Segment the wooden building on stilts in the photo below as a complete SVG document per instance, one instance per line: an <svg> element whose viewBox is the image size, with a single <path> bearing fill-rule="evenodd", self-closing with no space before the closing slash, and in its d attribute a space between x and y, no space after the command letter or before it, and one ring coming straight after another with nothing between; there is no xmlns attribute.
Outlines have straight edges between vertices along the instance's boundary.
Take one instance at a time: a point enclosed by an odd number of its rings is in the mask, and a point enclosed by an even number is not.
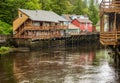
<svg viewBox="0 0 120 83"><path fill-rule="evenodd" d="M120 66L119 63L120 65L120 0L102 0L101 4L100 5L100 40L101 44L105 46L110 47L110 49L113 51L109 54L113 55L113 58L117 68L118 67Z"/></svg>
<svg viewBox="0 0 120 83"><path fill-rule="evenodd" d="M101 44L108 46L113 46L115 47L120 45L120 0L102 0L101 4L100 5L100 27L101 25L100 30L100 40Z"/></svg>
<svg viewBox="0 0 120 83"><path fill-rule="evenodd" d="M23 41L30 40L28 41L43 40L47 40L45 39L49 40L50 39L61 38L65 37L66 33L67 32L65 32L68 27L68 25L64 25L66 24L64 22L68 21L66 20L60 16L55 13L51 11L37 10L33 10L19 9L18 12L18 16L13 22L13 36L14 40L17 40L19 44L21 42L23 42L19 40L25 40Z"/></svg>

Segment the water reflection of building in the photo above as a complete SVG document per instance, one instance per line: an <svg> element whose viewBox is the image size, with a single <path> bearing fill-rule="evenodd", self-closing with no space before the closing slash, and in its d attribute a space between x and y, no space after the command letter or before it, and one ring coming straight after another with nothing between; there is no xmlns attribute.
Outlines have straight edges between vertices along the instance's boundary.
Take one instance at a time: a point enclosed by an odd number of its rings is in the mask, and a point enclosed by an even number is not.
<svg viewBox="0 0 120 83"><path fill-rule="evenodd" d="M82 53L77 57L76 57L74 62L76 63L74 64L83 65L88 64L92 64L93 61L95 56L95 53L91 52L87 53Z"/></svg>
<svg viewBox="0 0 120 83"><path fill-rule="evenodd" d="M36 83L34 82L41 83L63 83L66 78L67 76L68 78L70 74L75 74L80 71L80 72L83 71L84 68L81 68L81 64L82 66L86 66L86 64L92 64L93 60L95 56L95 52L90 51L88 52L81 52L80 50L72 49L74 50L64 51L57 51L43 52L37 51L39 52L23 53L17 53L17 55L14 59L14 63L13 68L14 76L18 83L19 82L31 82ZM79 66L80 68L77 67Z"/></svg>
<svg viewBox="0 0 120 83"><path fill-rule="evenodd" d="M47 83L47 81L52 81L54 78L59 79L59 76L64 74L61 73L63 73L62 70L64 66L64 62L62 61L63 57L59 56L59 55L58 53L58 58L54 53L50 55L51 54L44 53L46 54L33 53L29 54L27 53L23 55L20 53L19 55L18 53L14 60L13 70L14 74L15 77L18 82L37 82L35 81L39 82L40 80L40 83L43 79L44 81L46 80L46 83ZM47 80L47 79L51 79L52 80Z"/></svg>

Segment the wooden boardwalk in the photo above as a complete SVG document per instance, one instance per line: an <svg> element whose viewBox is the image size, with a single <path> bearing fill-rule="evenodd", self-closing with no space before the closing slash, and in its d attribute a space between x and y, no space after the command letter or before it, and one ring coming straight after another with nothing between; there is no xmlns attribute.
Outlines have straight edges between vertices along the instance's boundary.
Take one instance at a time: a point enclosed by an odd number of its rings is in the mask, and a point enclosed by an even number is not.
<svg viewBox="0 0 120 83"><path fill-rule="evenodd" d="M43 48L47 47L48 48L54 46L55 47L71 45L78 45L82 43L87 44L88 43L92 43L99 42L99 33L98 32L94 32L92 33L85 33L79 34L68 36L66 36L58 38L43 39L35 39L37 40L27 39L22 38L18 39L20 38L16 39L17 38L12 39L16 42L15 43L14 42L15 46L19 47L23 47L38 48Z"/></svg>

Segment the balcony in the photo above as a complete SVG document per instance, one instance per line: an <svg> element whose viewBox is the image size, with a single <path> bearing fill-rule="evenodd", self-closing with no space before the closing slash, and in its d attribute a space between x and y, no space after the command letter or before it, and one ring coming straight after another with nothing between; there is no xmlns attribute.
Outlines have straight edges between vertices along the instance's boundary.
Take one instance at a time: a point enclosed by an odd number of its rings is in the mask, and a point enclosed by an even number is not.
<svg viewBox="0 0 120 83"><path fill-rule="evenodd" d="M65 37L60 34L43 34L41 35L35 36L35 35L23 36L25 35L19 36L15 36L12 38L16 38L29 39L35 40L40 39L38 40L45 39L49 39L58 38Z"/></svg>
<svg viewBox="0 0 120 83"><path fill-rule="evenodd" d="M51 28L47 26L25 26L24 29L27 30L49 30Z"/></svg>
<svg viewBox="0 0 120 83"><path fill-rule="evenodd" d="M55 25L57 26L25 26L25 28L23 29L28 30L44 30L57 29L67 29L69 27L67 26L62 25L64 26L59 26Z"/></svg>
<svg viewBox="0 0 120 83"><path fill-rule="evenodd" d="M101 14L105 13L114 12L120 12L120 1L110 0L102 0L101 4L100 5L100 12Z"/></svg>
<svg viewBox="0 0 120 83"><path fill-rule="evenodd" d="M119 41L120 39L120 31L114 31L112 32L108 32L100 33L100 40L101 44L106 45L120 45Z"/></svg>

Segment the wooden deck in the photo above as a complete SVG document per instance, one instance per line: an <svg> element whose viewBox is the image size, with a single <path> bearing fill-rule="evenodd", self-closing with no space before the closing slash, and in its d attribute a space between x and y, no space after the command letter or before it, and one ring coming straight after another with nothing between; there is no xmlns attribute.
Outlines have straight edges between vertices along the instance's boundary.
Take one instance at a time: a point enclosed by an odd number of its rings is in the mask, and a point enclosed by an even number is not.
<svg viewBox="0 0 120 83"><path fill-rule="evenodd" d="M24 30L46 30L59 29L65 29L69 26L25 26Z"/></svg>
<svg viewBox="0 0 120 83"><path fill-rule="evenodd" d="M120 43L119 44L120 36L120 31L115 31L117 32L108 32L100 33L100 42L104 45L119 45Z"/></svg>
<svg viewBox="0 0 120 83"><path fill-rule="evenodd" d="M100 13L101 17L104 13L109 13L120 12L120 1L112 0L102 0L101 4L100 5Z"/></svg>
<svg viewBox="0 0 120 83"><path fill-rule="evenodd" d="M120 20L119 16L120 18L120 1L116 0L102 0L101 4L100 5L100 19L101 17L100 21L100 25L101 29L100 34L100 40L101 44L106 45L120 45L120 26L119 28L120 24L119 26L120 23L119 18ZM107 29L109 30L105 31L106 27ZM104 25L107 24L107 26Z"/></svg>

